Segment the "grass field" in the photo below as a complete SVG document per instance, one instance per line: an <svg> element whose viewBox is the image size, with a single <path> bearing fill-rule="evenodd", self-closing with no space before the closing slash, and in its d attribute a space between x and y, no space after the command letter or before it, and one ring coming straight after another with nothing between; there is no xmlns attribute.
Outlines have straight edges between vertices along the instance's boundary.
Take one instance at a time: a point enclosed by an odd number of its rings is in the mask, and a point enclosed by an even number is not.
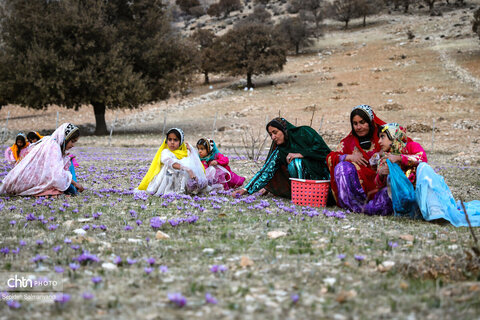
<svg viewBox="0 0 480 320"><path fill-rule="evenodd" d="M1 197L0 230L1 234L0 275L10 272L36 273L61 279L63 286L63 296L59 293L56 302L43 303L18 299L13 302L1 302L1 319L30 318L112 318L171 319L184 318L349 319L393 318L426 319L452 318L471 319L478 317L480 306L479 262L468 254L473 243L468 229L449 225L392 217L372 217L342 211L338 208L314 209L295 206L289 201L268 197L252 196L236 199L224 194L212 194L193 197L183 195L159 197L133 194L156 149L148 148L106 148L85 147L74 150L81 165L78 171L79 181L89 188L81 196L50 198ZM452 185L455 196L471 200L478 195L479 168L437 167ZM249 178L254 165L242 160L233 160L232 167ZM4 176L10 167L2 161L0 172ZM158 230L168 235L169 239L156 239ZM271 238L271 231L283 231L277 239ZM471 189L455 188L456 182ZM3 291L2 298L9 296Z"/></svg>

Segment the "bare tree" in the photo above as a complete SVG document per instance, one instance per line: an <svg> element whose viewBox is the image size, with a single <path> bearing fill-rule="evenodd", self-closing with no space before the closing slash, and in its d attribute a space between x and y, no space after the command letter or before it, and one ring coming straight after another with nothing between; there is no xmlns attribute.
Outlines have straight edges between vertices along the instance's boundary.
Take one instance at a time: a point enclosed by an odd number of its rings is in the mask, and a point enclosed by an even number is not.
<svg viewBox="0 0 480 320"><path fill-rule="evenodd" d="M209 74L217 70L216 51L214 45L216 37L214 33L210 30L206 29L199 29L192 35L192 39L197 45L198 54L196 61L197 68L204 74L204 83L209 85Z"/></svg>
<svg viewBox="0 0 480 320"><path fill-rule="evenodd" d="M377 13L383 8L384 2L380 0L356 0L357 4L357 11L359 16L364 18L363 19L363 25L365 28L366 24L366 17Z"/></svg>
<svg viewBox="0 0 480 320"><path fill-rule="evenodd" d="M432 12L434 8L434 3L437 1L435 0L423 0L425 3L426 4L428 5L430 13L431 12Z"/></svg>
<svg viewBox="0 0 480 320"><path fill-rule="evenodd" d="M221 0L217 3L213 4L208 8L207 13L211 16L215 16L219 17L223 14L224 18L226 18L229 14L229 13L233 11L240 10L243 8L243 3L239 0Z"/></svg>
<svg viewBox="0 0 480 320"><path fill-rule="evenodd" d="M320 23L323 19L324 1L322 0L291 0L290 4L294 11L298 12L303 10L313 15L315 24L317 30L319 30Z"/></svg>

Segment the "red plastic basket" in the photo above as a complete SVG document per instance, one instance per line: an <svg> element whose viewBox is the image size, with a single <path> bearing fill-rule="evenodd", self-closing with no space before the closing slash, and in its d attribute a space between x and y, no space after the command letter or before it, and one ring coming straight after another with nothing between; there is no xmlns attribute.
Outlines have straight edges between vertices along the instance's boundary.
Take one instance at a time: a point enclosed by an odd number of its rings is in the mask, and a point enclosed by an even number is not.
<svg viewBox="0 0 480 320"><path fill-rule="evenodd" d="M293 178L290 178L291 182L291 186L292 202L298 205L304 206L319 207L325 207L327 202L328 195L330 184L330 180L309 180Z"/></svg>

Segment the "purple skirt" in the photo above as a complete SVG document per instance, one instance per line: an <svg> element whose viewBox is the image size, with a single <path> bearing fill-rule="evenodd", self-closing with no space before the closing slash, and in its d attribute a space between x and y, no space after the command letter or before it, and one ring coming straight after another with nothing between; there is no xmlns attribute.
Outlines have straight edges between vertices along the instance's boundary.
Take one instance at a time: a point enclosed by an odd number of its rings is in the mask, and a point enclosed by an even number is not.
<svg viewBox="0 0 480 320"><path fill-rule="evenodd" d="M370 215L389 215L393 214L392 202L388 194L386 187L378 191L372 200L367 201L367 196L360 183L358 175L355 166L349 162L345 161L338 163L334 170L334 177L338 190L337 202L340 207L348 209L354 212L363 213Z"/></svg>

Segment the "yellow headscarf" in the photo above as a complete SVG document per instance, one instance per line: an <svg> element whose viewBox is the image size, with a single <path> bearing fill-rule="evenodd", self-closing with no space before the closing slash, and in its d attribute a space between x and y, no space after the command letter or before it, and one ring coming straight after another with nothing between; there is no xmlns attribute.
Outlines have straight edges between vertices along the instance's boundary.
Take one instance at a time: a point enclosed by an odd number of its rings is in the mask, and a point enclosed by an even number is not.
<svg viewBox="0 0 480 320"><path fill-rule="evenodd" d="M163 150L168 148L165 138L163 142L158 150L154 158L148 171L138 187L138 190L146 190L149 184L154 177L160 172L163 165L161 162L161 154ZM186 146L183 141L178 149L174 151L169 150L180 160L188 155L188 151Z"/></svg>

